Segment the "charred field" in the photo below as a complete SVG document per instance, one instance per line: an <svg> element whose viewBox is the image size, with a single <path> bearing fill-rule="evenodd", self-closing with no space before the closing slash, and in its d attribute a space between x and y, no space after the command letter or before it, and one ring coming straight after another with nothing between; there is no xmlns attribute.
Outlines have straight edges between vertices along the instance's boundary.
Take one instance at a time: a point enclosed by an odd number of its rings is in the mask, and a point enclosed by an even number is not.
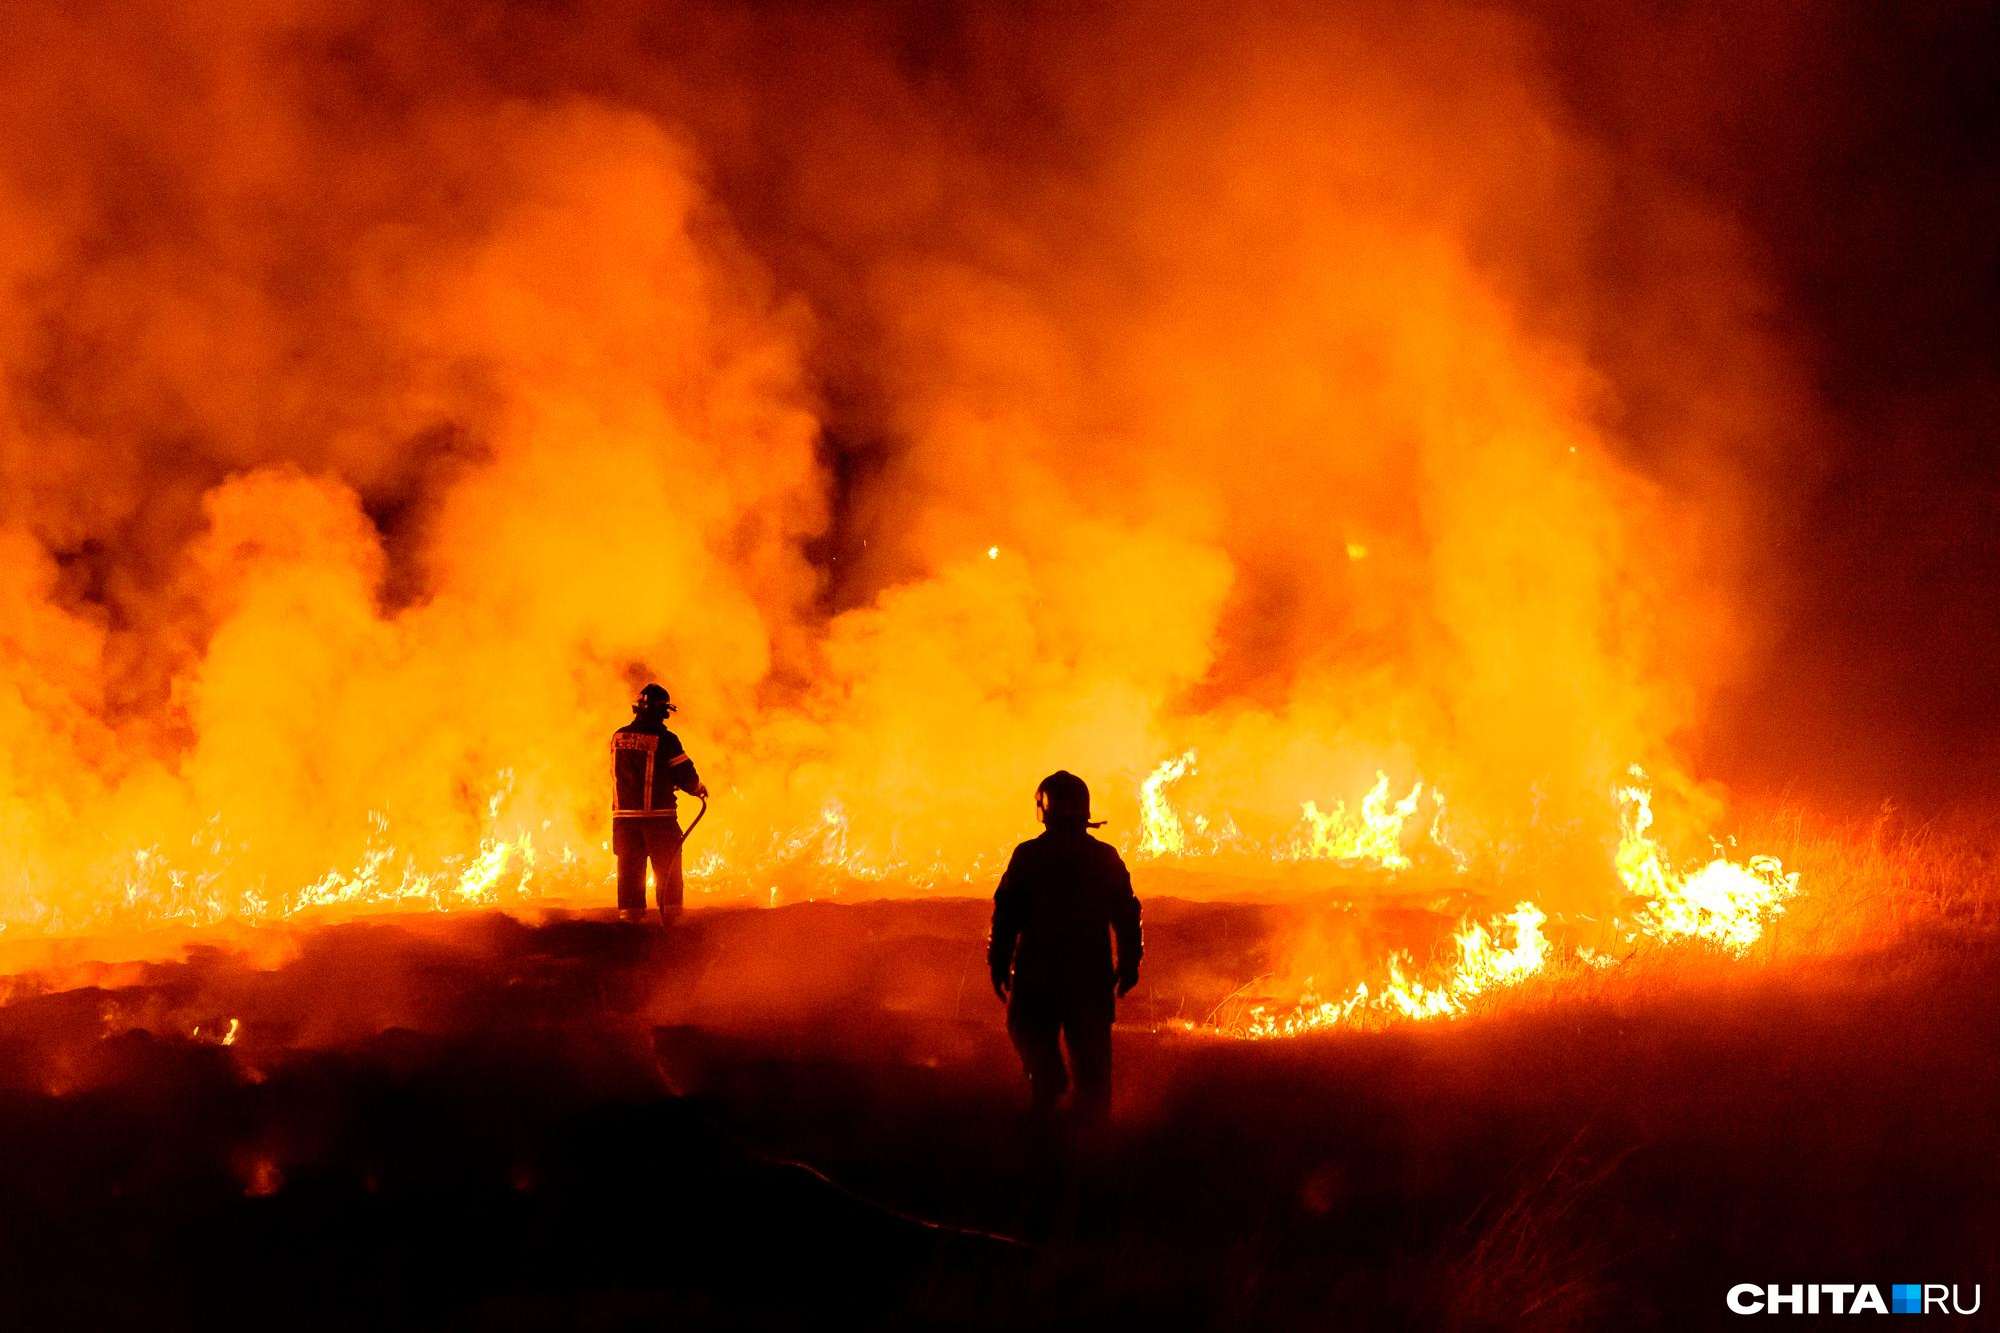
<svg viewBox="0 0 2000 1333"><path fill-rule="evenodd" d="M1703 1327L1729 1320L1721 1296L1733 1282L1982 1272L2000 1183L1991 1145L2000 949L1981 840L1874 827L1791 847L1795 857L1854 868L1840 896L1801 902L1749 963L1687 948L1636 956L1605 972L1557 969L1457 1020L1247 1042L1188 1027L1261 967L1297 909L1155 897L1148 904L1149 974L1120 1012L1118 1115L1101 1139L1038 1130L1023 1118L1017 1066L980 962L986 903L970 898L698 909L668 932L581 915L447 914L262 930L163 962L46 964L17 974L0 1017L0 1239L16 1327L812 1327L847 1318L874 1327L1485 1328Z"/></svg>

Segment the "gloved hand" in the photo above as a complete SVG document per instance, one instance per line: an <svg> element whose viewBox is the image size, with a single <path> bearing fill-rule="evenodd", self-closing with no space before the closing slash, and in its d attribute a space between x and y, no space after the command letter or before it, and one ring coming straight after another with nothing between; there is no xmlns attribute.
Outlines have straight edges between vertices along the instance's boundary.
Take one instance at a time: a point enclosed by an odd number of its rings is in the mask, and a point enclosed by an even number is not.
<svg viewBox="0 0 2000 1333"><path fill-rule="evenodd" d="M1010 999L1011 979L1008 973L996 968L991 975L991 979L994 991L1002 1002L1006 1002Z"/></svg>
<svg viewBox="0 0 2000 1333"><path fill-rule="evenodd" d="M694 793L700 800L706 801L709 797L709 793L705 783L698 783Z"/></svg>
<svg viewBox="0 0 2000 1333"><path fill-rule="evenodd" d="M1138 984L1137 968L1127 971L1122 969L1118 976L1116 987L1116 994L1118 998L1123 998Z"/></svg>

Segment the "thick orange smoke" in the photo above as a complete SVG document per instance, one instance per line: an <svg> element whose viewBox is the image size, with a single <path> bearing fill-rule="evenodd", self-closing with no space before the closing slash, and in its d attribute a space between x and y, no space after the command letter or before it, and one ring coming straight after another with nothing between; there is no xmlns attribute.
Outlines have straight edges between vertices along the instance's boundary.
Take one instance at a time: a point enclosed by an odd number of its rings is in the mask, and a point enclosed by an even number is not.
<svg viewBox="0 0 2000 1333"><path fill-rule="evenodd" d="M1150 5L1035 19L698 6L662 11L465 3L430 10L322 0L245 14L232 5L22 6L6 43L0 213L5 259L5 637L0 653L0 919L17 932L127 917L269 915L319 901L449 903L552 890L589 899L606 873L604 739L640 680L668 682L717 806L693 851L719 891L765 890L788 860L959 888L1024 831L1034 781L1058 765L1091 777L1115 832L1136 836L1141 782L1167 758L1198 752L1175 797L1206 824L1265 841L1388 778L1446 792L1448 841L1464 856L1580 868L1556 894L1608 894L1619 781L1634 762L1699 804L1675 757L1711 691L1754 645L1731 600L1758 455L1793 429L1794 397L1727 221L1570 121L1529 22L1487 8L1359 6L1338 17Z"/></svg>

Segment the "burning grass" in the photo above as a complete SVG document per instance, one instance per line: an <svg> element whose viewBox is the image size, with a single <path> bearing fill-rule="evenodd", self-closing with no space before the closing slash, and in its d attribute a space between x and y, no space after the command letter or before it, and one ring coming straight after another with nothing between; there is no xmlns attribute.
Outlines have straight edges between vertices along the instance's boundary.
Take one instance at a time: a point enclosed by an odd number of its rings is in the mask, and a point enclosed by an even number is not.
<svg viewBox="0 0 2000 1333"><path fill-rule="evenodd" d="M1628 891L1624 916L1549 915L1527 900L1505 913L1497 905L1533 888L1514 878L1415 878L1350 884L1347 892L1295 900L1270 971L1248 979L1200 1023L1246 1037L1288 1037L1325 1028L1488 1014L1514 1004L1597 998L1661 975L1706 974L1741 962L1755 965L1913 947L1968 931L1977 937L1999 926L2000 878L1993 869L2000 824L1992 814L1962 811L1916 820L1888 806L1867 816L1815 817L1795 807L1750 807L1739 820L1740 833L1691 870L1678 870L1651 842L1629 835L1618 859ZM1336 982L1335 999L1321 995L1329 963L1349 976L1382 956L1390 961L1376 977ZM1738 844L1764 849L1746 862L1733 859Z"/></svg>
<svg viewBox="0 0 2000 1333"><path fill-rule="evenodd" d="M1800 900L1745 956L1702 938L1640 948L1614 969L1567 962L1473 999L1459 1019L1246 1043L1220 1038L1229 993L1280 965L1307 917L1390 933L1450 932L1455 913L1411 904L1370 915L1328 904L1183 901L1150 889L1148 973L1122 1012L1120 1117L1112 1138L1085 1153L1022 1133L1017 1070L980 969L980 900L830 902L698 911L671 935L555 913L535 924L479 912L267 929L169 961L129 960L16 975L0 1018L0 1175L14 1200L0 1238L27 1322L90 1325L146 1310L150 1326L251 1323L344 1326L388 1317L472 1327L770 1324L847 1316L911 1327L1117 1321L1176 1327L1685 1327L1712 1321L1729 1282L1808 1271L1876 1281L1897 1264L1976 1279L2000 1190L1984 1128L1995 1084L1996 903L1985 817L1912 821L1890 812L1845 823L1774 814L1746 826L1826 889Z"/></svg>

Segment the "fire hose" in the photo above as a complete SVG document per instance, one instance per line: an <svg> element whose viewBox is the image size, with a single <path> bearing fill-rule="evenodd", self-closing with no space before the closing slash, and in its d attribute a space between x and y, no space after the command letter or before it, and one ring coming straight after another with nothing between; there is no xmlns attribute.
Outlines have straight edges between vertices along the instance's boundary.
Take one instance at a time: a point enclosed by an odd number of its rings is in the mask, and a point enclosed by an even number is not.
<svg viewBox="0 0 2000 1333"><path fill-rule="evenodd" d="M701 806L694 820L680 833L681 847L675 851L677 858L684 856L685 842L705 816L708 806L708 801L705 795L694 793ZM669 926L671 922L663 895L659 895L655 896L659 896L658 911L663 926Z"/></svg>

